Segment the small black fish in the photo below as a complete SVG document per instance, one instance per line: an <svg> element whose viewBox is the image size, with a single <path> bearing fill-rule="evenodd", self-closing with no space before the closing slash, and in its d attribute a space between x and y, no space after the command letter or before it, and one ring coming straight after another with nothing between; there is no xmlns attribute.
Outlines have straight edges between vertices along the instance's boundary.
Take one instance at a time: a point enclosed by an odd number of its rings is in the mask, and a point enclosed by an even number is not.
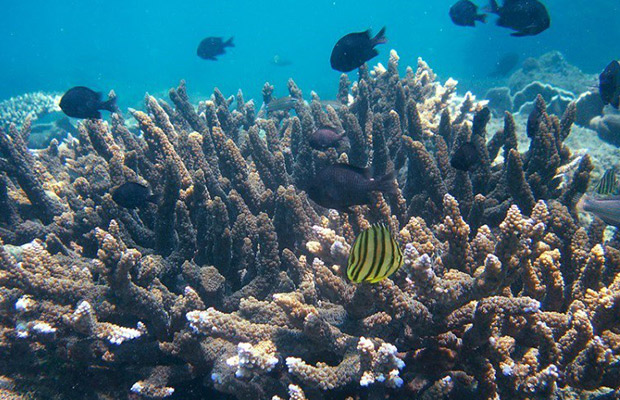
<svg viewBox="0 0 620 400"><path fill-rule="evenodd" d="M378 191L386 193L395 193L398 188L395 178L394 171L376 179L371 177L369 169L358 168L347 164L335 164L322 169L309 183L307 192L310 198L315 202L323 207L336 209L340 211L349 212L348 207L355 205L368 204L372 201L371 194L372 191Z"/></svg>
<svg viewBox="0 0 620 400"><path fill-rule="evenodd" d="M465 142L455 151L450 160L450 163L453 168L463 171L469 171L470 168L479 162L479 155L477 150L475 146L472 142Z"/></svg>
<svg viewBox="0 0 620 400"><path fill-rule="evenodd" d="M386 31L384 26L375 37L371 38L370 33L370 29L363 32L357 32L348 34L339 39L333 48L330 59L331 67L335 70L343 72L349 72L359 67L371 59L378 55L378 51L374 48L376 45L386 43L387 39L384 35Z"/></svg>
<svg viewBox="0 0 620 400"><path fill-rule="evenodd" d="M480 135L484 136L484 130L489 121L491 116L491 110L487 107L483 107L482 109L475 113L473 120L472 127L472 135Z"/></svg>
<svg viewBox="0 0 620 400"><path fill-rule="evenodd" d="M197 54L200 58L210 60L217 60L216 56L220 55L225 54L225 47L235 47L233 41L233 37L224 42L222 37L207 37L201 41L197 49Z"/></svg>
<svg viewBox="0 0 620 400"><path fill-rule="evenodd" d="M130 209L134 209L143 206L148 202L156 203L156 195L152 194L150 188L137 182L126 182L113 190L112 197L115 202L122 207Z"/></svg>
<svg viewBox="0 0 620 400"><path fill-rule="evenodd" d="M266 106L267 113L278 111L288 111L291 109L293 109L299 100L290 96L286 96L275 99L272 99Z"/></svg>
<svg viewBox="0 0 620 400"><path fill-rule="evenodd" d="M487 75L490 77L504 77L515 68L519 60L519 54L515 53L507 53L502 56L495 64L495 68Z"/></svg>
<svg viewBox="0 0 620 400"><path fill-rule="evenodd" d="M78 86L70 89L62 96L59 105L62 110L67 116L77 118L101 118L100 110L106 110L112 112L117 111L116 102L116 98L109 98L105 101L102 101L102 93L94 91L86 87Z"/></svg>
<svg viewBox="0 0 620 400"><path fill-rule="evenodd" d="M486 22L486 14L478 14L478 7L474 3L469 0L460 0L452 6L449 11L450 17L454 24L461 26L468 26L475 27L475 21Z"/></svg>
<svg viewBox="0 0 620 400"><path fill-rule="evenodd" d="M339 142L343 139L345 135L345 131L337 132L333 127L327 126L323 126L316 130L308 137L308 141L311 147L318 150L323 150L332 147L336 147Z"/></svg>
<svg viewBox="0 0 620 400"><path fill-rule="evenodd" d="M614 108L618 109L620 105L620 61L613 60L604 70L599 76L599 92L604 104L611 104Z"/></svg>
<svg viewBox="0 0 620 400"><path fill-rule="evenodd" d="M504 0L503 6L499 7L496 0L490 0L490 12L497 14L499 18L496 24L499 26L509 28L515 30L511 35L516 37L537 35L550 27L550 16L544 4L537 0Z"/></svg>

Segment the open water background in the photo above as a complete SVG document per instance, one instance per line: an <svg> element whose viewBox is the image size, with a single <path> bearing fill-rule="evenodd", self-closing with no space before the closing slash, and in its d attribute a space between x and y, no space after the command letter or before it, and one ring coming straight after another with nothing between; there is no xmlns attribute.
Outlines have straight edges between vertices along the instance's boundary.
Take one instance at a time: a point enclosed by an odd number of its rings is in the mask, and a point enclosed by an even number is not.
<svg viewBox="0 0 620 400"><path fill-rule="evenodd" d="M460 81L459 92L469 88L480 94L491 84L486 77L496 60L504 53L514 51L524 57L537 56L551 50L560 50L569 61L589 73L599 73L611 59L620 57L620 0L543 0L552 16L551 28L536 37L514 38L509 36L510 31L494 26L495 16L489 16L488 24L473 28L456 27L449 19L448 10L453 1L439 0L353 1L349 0L177 1L154 0L146 1L95 0L69 1L29 0L5 1L0 14L0 99L38 90L63 92L73 86L82 85L106 92L112 88L117 92L121 107L139 107L145 92L162 96L181 79L186 79L191 97L208 96L216 85L225 95L236 94L238 87L243 89L246 99L254 98L260 106L260 91L265 81L275 84L277 95L286 95L286 80L292 76L307 96L312 89L325 99L334 98L340 73L330 69L329 56L334 43L346 33L372 28L373 33L386 26L389 43L380 47L380 56L371 61L386 63L390 49L395 48L401 57L401 67L415 65L417 57L422 56L444 80L451 76ZM236 45L216 62L202 60L196 56L196 46L205 36L234 36ZM291 61L292 65L285 67L273 65L270 60L276 55ZM481 7L487 4L477 1Z"/></svg>

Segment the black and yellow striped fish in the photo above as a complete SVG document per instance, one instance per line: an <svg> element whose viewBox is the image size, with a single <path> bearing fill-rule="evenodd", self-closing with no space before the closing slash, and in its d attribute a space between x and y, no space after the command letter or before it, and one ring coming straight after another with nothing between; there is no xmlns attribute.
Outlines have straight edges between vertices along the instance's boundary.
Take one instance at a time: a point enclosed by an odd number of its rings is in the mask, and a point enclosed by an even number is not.
<svg viewBox="0 0 620 400"><path fill-rule="evenodd" d="M611 168L606 170L601 178L594 188L595 192L600 195L606 195L617 194L618 188L618 180L617 180L615 168Z"/></svg>
<svg viewBox="0 0 620 400"><path fill-rule="evenodd" d="M364 282L376 283L391 275L399 269L403 262L403 254L398 244L392 236L389 229L383 224L376 224L361 232L356 239L349 254L347 272L347 276L351 281L357 283Z"/></svg>

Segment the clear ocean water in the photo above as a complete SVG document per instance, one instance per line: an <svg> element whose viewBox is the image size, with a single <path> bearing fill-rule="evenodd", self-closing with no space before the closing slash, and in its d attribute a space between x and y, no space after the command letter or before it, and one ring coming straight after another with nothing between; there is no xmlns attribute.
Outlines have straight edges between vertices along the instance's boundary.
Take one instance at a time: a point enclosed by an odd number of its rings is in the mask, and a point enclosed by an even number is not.
<svg viewBox="0 0 620 400"><path fill-rule="evenodd" d="M158 0L125 2L117 0L55 1L4 1L0 22L1 55L0 70L0 99L38 90L63 92L72 86L84 85L106 92L112 88L118 93L120 107L140 107L145 91L159 96L185 78L191 96L208 96L216 86L226 95L234 94L240 87L247 98L259 98L262 85L267 81L275 85L278 95L286 94L286 81L291 76L307 95L313 89L324 98L334 98L340 74L329 67L329 56L336 39L349 32L387 27L388 45L380 46L380 56L371 61L386 63L390 49L396 49L401 57L401 66L414 65L418 56L423 57L443 80L450 76L460 81L459 92L469 89L483 93L488 84L486 76L497 59L507 52L518 52L522 57L537 56L551 50L560 50L569 62L589 73L599 72L612 59L618 56L617 45L620 41L620 3L616 0L549 0L545 2L551 15L551 28L536 37L510 38L508 30L494 26L494 15L487 24L474 29L454 26L448 16L449 0L425 1L393 1L387 2L334 0L302 1L168 1ZM202 60L196 56L196 45L206 36L234 36L236 46L215 62ZM283 68L271 63L276 55L293 63Z"/></svg>

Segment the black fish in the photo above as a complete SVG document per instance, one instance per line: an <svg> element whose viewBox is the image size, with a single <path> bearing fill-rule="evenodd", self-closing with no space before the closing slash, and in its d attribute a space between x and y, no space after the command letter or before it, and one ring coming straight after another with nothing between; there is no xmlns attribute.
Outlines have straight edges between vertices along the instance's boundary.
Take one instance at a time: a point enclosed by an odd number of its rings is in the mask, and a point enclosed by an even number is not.
<svg viewBox="0 0 620 400"><path fill-rule="evenodd" d="M461 26L468 26L475 27L475 21L486 22L486 14L478 14L478 7L472 2L468 0L460 0L450 8L449 13L450 17L454 24Z"/></svg>
<svg viewBox="0 0 620 400"><path fill-rule="evenodd" d="M469 169L479 161L479 155L477 150L475 146L472 142L465 142L455 151L450 160L450 163L453 168L463 171L469 171Z"/></svg>
<svg viewBox="0 0 620 400"><path fill-rule="evenodd" d="M102 101L102 93L94 91L86 87L78 86L70 89L62 96L59 105L62 110L67 116L77 118L101 118L100 110L106 110L112 112L117 111L116 102L116 98L109 98L105 101Z"/></svg>
<svg viewBox="0 0 620 400"><path fill-rule="evenodd" d="M156 203L156 196L152 194L150 188L139 183L135 182L126 182L113 190L112 197L115 202L122 207L132 209L140 207L144 205L148 202Z"/></svg>
<svg viewBox="0 0 620 400"><path fill-rule="evenodd" d="M386 43L387 39L384 35L386 31L384 26L375 37L371 38L370 33L370 29L363 32L358 32L347 34L337 41L332 51L330 59L331 67L335 70L343 72L349 72L359 67L371 59L378 55L378 51L374 48L376 45Z"/></svg>
<svg viewBox="0 0 620 400"><path fill-rule="evenodd" d="M310 198L315 202L323 207L336 209L342 211L349 212L348 207L355 205L368 204L372 201L371 196L371 191L379 191L387 193L394 193L398 190L394 171L376 179L371 177L369 169L364 169L345 164L334 164L323 169L310 181L307 192Z"/></svg>
<svg viewBox="0 0 620 400"><path fill-rule="evenodd" d="M620 62L615 60L609 64L599 76L599 92L604 104L611 104L614 108L618 109L620 105Z"/></svg>
<svg viewBox="0 0 620 400"><path fill-rule="evenodd" d="M200 58L210 60L217 60L216 56L220 55L225 54L225 47L235 47L233 41L233 37L224 42L222 37L207 37L201 41L197 49L197 54Z"/></svg>
<svg viewBox="0 0 620 400"><path fill-rule="evenodd" d="M344 131L340 132L336 132L334 128L327 126L323 126L316 130L308 137L308 141L311 147L318 150L321 150L336 146L342 140L345 135Z"/></svg>
<svg viewBox="0 0 620 400"><path fill-rule="evenodd" d="M511 35L516 37L537 35L550 27L550 16L544 4L537 0L505 0L503 6L499 7L496 0L490 0L490 11L500 16L496 25L516 30Z"/></svg>
<svg viewBox="0 0 620 400"><path fill-rule="evenodd" d="M488 74L489 77L504 77L515 68L519 60L519 55L516 53L507 53L502 56L495 64L495 69Z"/></svg>

